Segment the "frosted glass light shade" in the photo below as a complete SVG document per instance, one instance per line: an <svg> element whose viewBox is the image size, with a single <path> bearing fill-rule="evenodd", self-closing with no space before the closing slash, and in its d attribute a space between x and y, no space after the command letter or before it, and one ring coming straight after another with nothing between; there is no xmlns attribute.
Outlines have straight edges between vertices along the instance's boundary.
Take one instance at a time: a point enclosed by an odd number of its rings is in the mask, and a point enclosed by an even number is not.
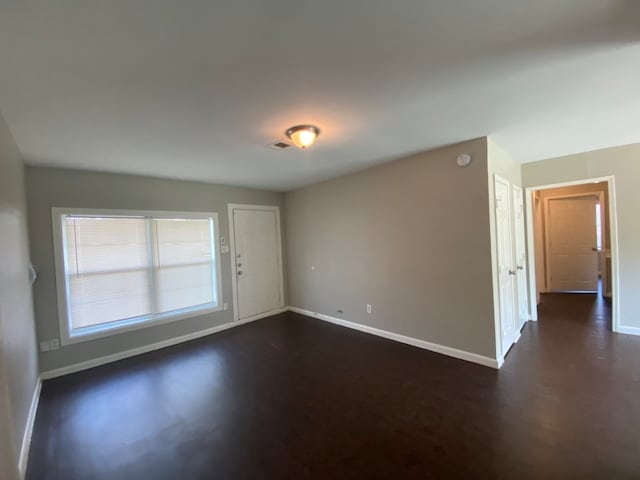
<svg viewBox="0 0 640 480"><path fill-rule="evenodd" d="M286 133L287 137L291 140L293 144L300 148L304 149L310 147L315 141L319 133L319 129L317 127L310 125L302 125L289 128Z"/></svg>

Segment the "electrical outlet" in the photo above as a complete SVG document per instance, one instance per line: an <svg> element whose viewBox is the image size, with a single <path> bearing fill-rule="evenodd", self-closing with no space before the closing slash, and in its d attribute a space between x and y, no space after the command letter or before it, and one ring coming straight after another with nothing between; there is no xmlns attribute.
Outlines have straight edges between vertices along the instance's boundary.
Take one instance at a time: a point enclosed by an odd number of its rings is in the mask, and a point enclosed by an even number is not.
<svg viewBox="0 0 640 480"><path fill-rule="evenodd" d="M368 314L372 314L372 306L371 304L367 304L366 307L366 311Z"/></svg>
<svg viewBox="0 0 640 480"><path fill-rule="evenodd" d="M222 245L221 248L221 253L226 254L224 253L229 253L229 246L227 245Z"/></svg>
<svg viewBox="0 0 640 480"><path fill-rule="evenodd" d="M53 339L49 341L50 349L51 350L56 350L60 348L60 346L59 339Z"/></svg>
<svg viewBox="0 0 640 480"><path fill-rule="evenodd" d="M50 346L49 341L43 341L39 343L40 347L40 351L43 352L47 352L50 350Z"/></svg>

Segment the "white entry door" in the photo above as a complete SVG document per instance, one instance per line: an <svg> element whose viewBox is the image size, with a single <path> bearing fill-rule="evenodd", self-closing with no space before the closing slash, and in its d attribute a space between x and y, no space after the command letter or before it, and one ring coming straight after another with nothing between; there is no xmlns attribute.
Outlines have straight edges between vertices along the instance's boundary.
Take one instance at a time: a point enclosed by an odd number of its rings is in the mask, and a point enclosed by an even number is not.
<svg viewBox="0 0 640 480"><path fill-rule="evenodd" d="M598 256L595 250L597 243L596 208L599 199L594 196L548 199L548 236L547 240L549 287L550 291L584 291L593 292L597 291L598 273Z"/></svg>
<svg viewBox="0 0 640 480"><path fill-rule="evenodd" d="M235 276L234 302L237 319L244 319L270 312L283 307L283 291L279 212L278 207L244 206L229 205L232 240L232 269Z"/></svg>
<svg viewBox="0 0 640 480"><path fill-rule="evenodd" d="M516 271L513 263L512 222L512 215L510 198L511 190L508 182L496 176L495 181L495 205L496 241L498 265L499 301L502 355L504 356L516 339L516 321L515 280Z"/></svg>
<svg viewBox="0 0 640 480"><path fill-rule="evenodd" d="M513 211L515 240L514 245L515 250L516 274L516 282L518 313L518 321L517 326L519 330L529 320L529 309L528 302L526 256L525 229L524 199L522 189L517 186L512 186L513 198Z"/></svg>

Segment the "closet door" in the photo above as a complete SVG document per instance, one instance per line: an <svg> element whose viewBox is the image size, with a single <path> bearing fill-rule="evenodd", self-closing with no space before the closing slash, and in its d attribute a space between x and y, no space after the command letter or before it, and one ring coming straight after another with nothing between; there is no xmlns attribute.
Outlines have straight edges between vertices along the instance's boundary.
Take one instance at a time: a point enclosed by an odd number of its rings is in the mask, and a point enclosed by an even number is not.
<svg viewBox="0 0 640 480"><path fill-rule="evenodd" d="M528 320L529 314L527 283L526 253L525 234L524 199L522 189L516 185L512 186L513 202L514 234L514 247L516 270L516 282L518 314L517 327L519 331Z"/></svg>
<svg viewBox="0 0 640 480"><path fill-rule="evenodd" d="M494 180L495 206L496 238L500 319L501 333L501 352L504 357L516 338L516 322L517 316L516 307L515 284L516 270L513 263L514 257L512 228L511 189L508 181L496 176Z"/></svg>

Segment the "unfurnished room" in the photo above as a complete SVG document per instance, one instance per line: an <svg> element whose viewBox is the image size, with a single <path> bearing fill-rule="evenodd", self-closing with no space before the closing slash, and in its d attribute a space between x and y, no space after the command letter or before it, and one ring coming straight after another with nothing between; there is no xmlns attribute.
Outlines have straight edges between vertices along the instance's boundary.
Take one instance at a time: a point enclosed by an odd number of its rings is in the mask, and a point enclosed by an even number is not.
<svg viewBox="0 0 640 480"><path fill-rule="evenodd" d="M0 480L419 479L636 479L640 477L640 79L640 2L633 0L399 0L395 1L189 0L0 0Z"/></svg>

